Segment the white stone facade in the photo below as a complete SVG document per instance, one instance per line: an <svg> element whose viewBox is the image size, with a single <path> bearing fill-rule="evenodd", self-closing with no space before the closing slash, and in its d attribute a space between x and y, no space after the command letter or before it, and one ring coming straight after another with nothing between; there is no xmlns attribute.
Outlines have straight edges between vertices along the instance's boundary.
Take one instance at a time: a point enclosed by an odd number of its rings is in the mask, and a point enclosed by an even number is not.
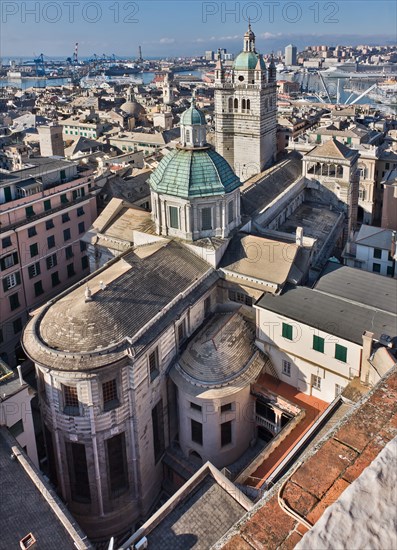
<svg viewBox="0 0 397 550"><path fill-rule="evenodd" d="M270 358L281 381L285 382L295 387L300 391L328 402L332 402L341 389L345 387L352 378L359 375L361 351L362 346L334 336L318 329L279 315L279 314L257 307L257 344ZM343 362L335 358L335 344L343 346L347 349L347 361ZM282 336L282 328L283 322L293 327L293 339L290 340ZM324 352L316 351L313 347L313 336L317 336L324 339Z"/></svg>

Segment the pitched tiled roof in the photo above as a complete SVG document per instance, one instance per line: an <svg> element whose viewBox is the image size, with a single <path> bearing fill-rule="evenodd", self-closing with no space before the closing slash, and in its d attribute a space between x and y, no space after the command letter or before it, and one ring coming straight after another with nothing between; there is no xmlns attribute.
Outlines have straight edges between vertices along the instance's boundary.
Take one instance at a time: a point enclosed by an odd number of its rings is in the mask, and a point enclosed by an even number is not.
<svg viewBox="0 0 397 550"><path fill-rule="evenodd" d="M315 148L305 156L324 157L335 159L348 159L354 156L358 153L343 144L337 140L330 139L326 143Z"/></svg>

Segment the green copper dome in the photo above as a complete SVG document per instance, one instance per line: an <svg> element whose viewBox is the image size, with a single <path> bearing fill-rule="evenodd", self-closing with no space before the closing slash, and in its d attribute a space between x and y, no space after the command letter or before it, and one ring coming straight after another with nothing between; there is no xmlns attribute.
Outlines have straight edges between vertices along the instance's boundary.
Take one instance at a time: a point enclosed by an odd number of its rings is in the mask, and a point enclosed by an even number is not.
<svg viewBox="0 0 397 550"><path fill-rule="evenodd" d="M182 113L180 120L180 124L189 125L206 125L206 120L203 112L196 107L194 103L192 103L191 107Z"/></svg>
<svg viewBox="0 0 397 550"><path fill-rule="evenodd" d="M259 54L251 51L246 52L241 52L236 58L233 65L233 70L254 70L258 62Z"/></svg>
<svg viewBox="0 0 397 550"><path fill-rule="evenodd" d="M149 182L153 191L181 198L205 197L209 196L220 195L231 192L240 186L241 182L225 159L212 148L208 147L201 149L187 149L177 148L164 157L150 178Z"/></svg>

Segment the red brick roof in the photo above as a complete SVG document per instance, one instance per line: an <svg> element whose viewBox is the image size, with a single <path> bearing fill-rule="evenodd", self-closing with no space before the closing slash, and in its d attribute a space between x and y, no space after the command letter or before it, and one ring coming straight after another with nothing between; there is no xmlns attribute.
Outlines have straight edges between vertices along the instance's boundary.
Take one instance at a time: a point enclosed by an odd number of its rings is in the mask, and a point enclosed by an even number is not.
<svg viewBox="0 0 397 550"><path fill-rule="evenodd" d="M323 513L362 472L377 456L390 440L397 436L397 367L395 366L370 392L363 397L311 455L306 458L291 475L278 483L255 509L255 513L249 512L242 521L237 532L221 547L225 550L278 549L293 549L308 528L304 526L305 521L312 525L321 517ZM293 518L285 512L281 505L286 506L292 512Z"/></svg>

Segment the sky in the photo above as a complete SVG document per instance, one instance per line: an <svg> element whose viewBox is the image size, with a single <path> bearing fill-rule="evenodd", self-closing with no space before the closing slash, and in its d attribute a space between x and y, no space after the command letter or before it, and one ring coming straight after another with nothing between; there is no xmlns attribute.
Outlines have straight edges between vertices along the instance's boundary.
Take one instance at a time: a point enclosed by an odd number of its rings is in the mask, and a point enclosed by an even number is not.
<svg viewBox="0 0 397 550"><path fill-rule="evenodd" d="M302 0L298 2L281 0L277 1L238 1L146 0L133 2L125 0L45 0L35 1L1 0L0 57L34 56L43 53L49 58L59 56L72 56L75 42L79 42L79 53L80 57L96 55L136 56L141 44L144 57L187 56L202 55L204 51L225 48L230 52L237 53L242 50L242 37L247 27L247 19L251 18L252 26L257 38L257 50L264 53L281 50L290 42L302 49L306 45L326 44L330 45L381 44L397 44L397 17L395 0L356 0L328 1Z"/></svg>

